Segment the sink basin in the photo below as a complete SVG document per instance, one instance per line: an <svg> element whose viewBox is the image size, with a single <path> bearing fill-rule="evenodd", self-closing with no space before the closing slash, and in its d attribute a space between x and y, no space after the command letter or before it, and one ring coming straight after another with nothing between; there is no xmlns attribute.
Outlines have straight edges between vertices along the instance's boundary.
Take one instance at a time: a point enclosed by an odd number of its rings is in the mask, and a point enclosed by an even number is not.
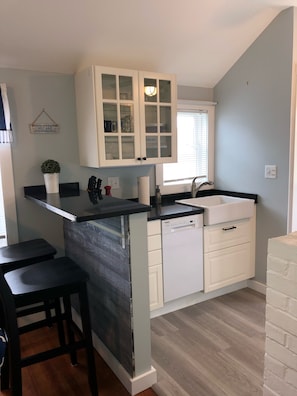
<svg viewBox="0 0 297 396"><path fill-rule="evenodd" d="M181 200L177 200L174 202L181 204L198 207L204 208L204 225L209 225L252 217L254 213L254 200L250 199L233 197L224 195L211 195L211 196L192 198Z"/></svg>

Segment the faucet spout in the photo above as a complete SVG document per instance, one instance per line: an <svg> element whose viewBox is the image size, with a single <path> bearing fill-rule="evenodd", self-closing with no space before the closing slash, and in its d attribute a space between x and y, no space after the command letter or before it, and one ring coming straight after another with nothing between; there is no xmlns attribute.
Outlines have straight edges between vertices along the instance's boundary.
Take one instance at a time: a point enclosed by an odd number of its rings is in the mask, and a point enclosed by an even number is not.
<svg viewBox="0 0 297 396"><path fill-rule="evenodd" d="M200 189L203 185L214 185L214 182L210 181L206 181L200 182L196 187L196 181L198 177L197 175L192 181L191 192L192 199L193 198L195 198Z"/></svg>

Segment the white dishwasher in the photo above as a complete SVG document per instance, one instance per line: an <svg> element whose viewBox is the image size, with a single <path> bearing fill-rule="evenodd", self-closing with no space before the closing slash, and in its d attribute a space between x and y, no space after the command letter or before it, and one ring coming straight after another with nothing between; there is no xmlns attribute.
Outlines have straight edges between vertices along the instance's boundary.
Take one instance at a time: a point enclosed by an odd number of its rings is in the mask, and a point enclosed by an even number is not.
<svg viewBox="0 0 297 396"><path fill-rule="evenodd" d="M162 240L163 262L164 303L199 291L203 290L203 214L197 214L165 220L162 221Z"/></svg>

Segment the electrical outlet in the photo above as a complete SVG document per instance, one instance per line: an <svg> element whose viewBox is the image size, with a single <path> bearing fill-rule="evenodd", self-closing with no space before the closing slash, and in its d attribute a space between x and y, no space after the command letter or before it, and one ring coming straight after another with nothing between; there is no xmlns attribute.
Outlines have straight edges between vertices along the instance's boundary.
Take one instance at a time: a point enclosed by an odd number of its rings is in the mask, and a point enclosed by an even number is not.
<svg viewBox="0 0 297 396"><path fill-rule="evenodd" d="M109 184L112 188L113 189L119 189L120 187L119 181L119 177L108 177L108 186Z"/></svg>
<svg viewBox="0 0 297 396"><path fill-rule="evenodd" d="M277 175L277 169L276 165L265 165L265 178L271 178L275 179Z"/></svg>

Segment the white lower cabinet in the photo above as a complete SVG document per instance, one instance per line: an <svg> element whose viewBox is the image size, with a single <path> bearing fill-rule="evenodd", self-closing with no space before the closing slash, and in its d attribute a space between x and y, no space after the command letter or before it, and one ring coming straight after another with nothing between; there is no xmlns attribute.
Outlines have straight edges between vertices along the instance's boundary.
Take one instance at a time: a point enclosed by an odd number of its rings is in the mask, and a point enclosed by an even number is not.
<svg viewBox="0 0 297 396"><path fill-rule="evenodd" d="M151 311L155 309L161 308L164 304L163 299L163 280L162 257L161 220L155 220L147 222L148 234L148 255L149 277L150 308Z"/></svg>
<svg viewBox="0 0 297 396"><path fill-rule="evenodd" d="M228 223L223 223L204 227L204 291L209 292L249 278L253 277L255 273L255 266L254 241L255 235L254 230L255 218L250 218Z"/></svg>

